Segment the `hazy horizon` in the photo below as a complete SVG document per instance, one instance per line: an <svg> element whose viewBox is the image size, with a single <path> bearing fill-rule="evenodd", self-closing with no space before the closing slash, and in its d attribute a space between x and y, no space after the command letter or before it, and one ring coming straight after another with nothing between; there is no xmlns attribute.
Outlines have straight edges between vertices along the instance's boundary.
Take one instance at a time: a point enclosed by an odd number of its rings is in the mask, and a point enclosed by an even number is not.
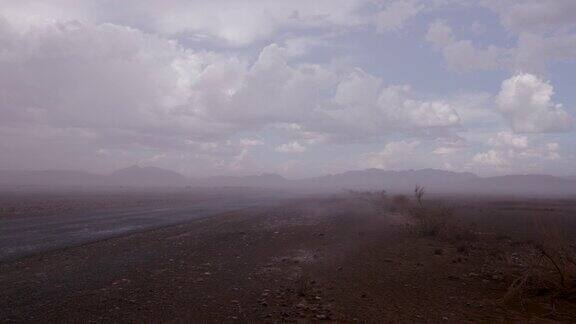
<svg viewBox="0 0 576 324"><path fill-rule="evenodd" d="M576 0L0 0L0 297L0 322L181 323L353 322L366 323L570 322L576 318Z"/></svg>
<svg viewBox="0 0 576 324"><path fill-rule="evenodd" d="M342 170L341 172L327 173L309 176L295 177L285 176L279 173L271 172L260 172L241 174L232 174L196 175L188 175L168 168L164 168L152 165L143 165L133 164L106 172L95 172L83 169L0 169L0 172L79 172L102 176L112 175L117 172L135 168L143 170L154 169L164 171L168 171L176 173L187 178L198 178L237 177L263 176L268 175L280 176L289 180L295 180L346 174L351 173L359 173L372 171L401 173L408 172L420 172L424 171L445 172L460 174L471 174L483 178L513 176L550 176L562 178L576 179L576 174L558 175L543 173L510 173L494 175L480 175L471 171L457 171L433 168L407 169L395 169L373 168L358 169Z"/></svg>
<svg viewBox="0 0 576 324"><path fill-rule="evenodd" d="M422 186L430 193L455 196L469 195L490 196L500 195L504 196L541 197L573 197L576 193L576 177L556 177L548 175L513 175L490 177L482 177L470 172L457 172L434 169L406 170L391 170L377 169L351 170L343 173L329 174L313 177L291 178L272 173L256 174L245 176L216 176L190 177L171 170L152 167L131 166L106 174L98 174L75 170L15 171L0 170L0 188L10 191L15 190L46 192L66 190L77 188L90 192L115 192L119 190L137 191L141 189L172 190L188 191L194 189L208 188L219 190L227 188L275 189L298 195L336 193L355 191L360 192L384 190L390 194L412 194L417 187Z"/></svg>
<svg viewBox="0 0 576 324"><path fill-rule="evenodd" d="M0 9L0 170L80 170L103 175L133 165L160 167L191 177L272 173L295 179L373 168L390 170L435 169L488 176L524 174L576 175L575 115L576 99L576 1L566 0L541 1L397 0L237 1L219 0L122 1L122 5L108 1L80 0L3 0Z"/></svg>

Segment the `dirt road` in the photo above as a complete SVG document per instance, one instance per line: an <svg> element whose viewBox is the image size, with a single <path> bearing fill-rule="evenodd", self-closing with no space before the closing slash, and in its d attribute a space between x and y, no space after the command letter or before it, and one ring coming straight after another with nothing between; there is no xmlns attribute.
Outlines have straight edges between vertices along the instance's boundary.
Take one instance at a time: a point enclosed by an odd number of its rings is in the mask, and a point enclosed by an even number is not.
<svg viewBox="0 0 576 324"><path fill-rule="evenodd" d="M153 206L130 208L117 208L84 212L62 213L57 212L39 217L31 217L23 216L0 219L0 262L12 260L42 252L79 245L170 225L181 223L195 219L214 215L228 211L242 209L255 206L265 206L273 204L282 198L278 196L257 196L244 198L219 197L204 201L191 203L183 206Z"/></svg>

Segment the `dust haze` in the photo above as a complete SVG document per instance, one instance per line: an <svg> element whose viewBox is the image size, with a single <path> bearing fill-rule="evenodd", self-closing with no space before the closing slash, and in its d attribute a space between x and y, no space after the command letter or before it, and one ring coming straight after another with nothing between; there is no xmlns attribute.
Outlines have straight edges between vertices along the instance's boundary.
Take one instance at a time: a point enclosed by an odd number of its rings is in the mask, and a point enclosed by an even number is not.
<svg viewBox="0 0 576 324"><path fill-rule="evenodd" d="M396 323L573 322L576 317L576 84L576 2L571 0L447 1L401 0L183 1L2 0L0 10L0 323L104 323L113 322L238 323L323 322Z"/></svg>

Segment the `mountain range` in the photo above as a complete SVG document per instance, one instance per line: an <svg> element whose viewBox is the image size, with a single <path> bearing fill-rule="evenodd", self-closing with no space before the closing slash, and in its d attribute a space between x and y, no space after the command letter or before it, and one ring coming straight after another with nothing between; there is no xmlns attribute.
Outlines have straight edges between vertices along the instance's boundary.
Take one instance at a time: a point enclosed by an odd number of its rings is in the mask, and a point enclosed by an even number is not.
<svg viewBox="0 0 576 324"><path fill-rule="evenodd" d="M328 190L333 191L345 189L360 190L383 189L395 192L404 192L412 190L416 185L424 186L436 192L455 193L490 193L494 194L515 193L538 194L576 194L576 177L558 177L547 175L511 175L491 177L480 177L470 172L455 172L431 169L396 171L373 169L346 172L337 174L293 180L288 179L276 174L267 174L244 176L220 176L201 178L189 178L173 171L155 167L130 166L107 175L100 175L82 171L62 170L26 171L0 170L0 186L49 186L116 187L120 186L133 187L245 187Z"/></svg>

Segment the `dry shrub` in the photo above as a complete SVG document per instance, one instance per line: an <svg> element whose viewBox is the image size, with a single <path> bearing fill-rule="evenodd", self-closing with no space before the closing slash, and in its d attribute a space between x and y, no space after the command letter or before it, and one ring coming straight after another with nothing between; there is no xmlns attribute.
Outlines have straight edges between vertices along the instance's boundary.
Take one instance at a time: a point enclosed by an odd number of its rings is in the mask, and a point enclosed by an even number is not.
<svg viewBox="0 0 576 324"><path fill-rule="evenodd" d="M557 275L557 280L555 281L557 288L569 292L576 293L576 250L573 243L558 224L545 223L543 218L537 218L535 222L537 233L537 237L534 243L534 247L547 262L555 271Z"/></svg>
<svg viewBox="0 0 576 324"><path fill-rule="evenodd" d="M460 243L469 241L475 238L475 234L470 227L464 224L459 218L455 216L455 209L439 202L429 202L424 200L425 190L423 186L416 186L414 192L414 199L412 200L404 195L396 195L391 198L388 197L386 191L349 191L353 196L368 202L377 208L380 213L385 213L389 211L398 212L411 218L416 223L405 230L410 233L414 233L421 236L425 236L436 237L460 242Z"/></svg>
<svg viewBox="0 0 576 324"><path fill-rule="evenodd" d="M475 234L470 227L464 224L455 214L455 209L439 202L433 203L424 201L425 190L422 186L417 186L414 191L415 202L409 209L409 215L416 221L417 231L418 235L436 237L456 241L468 241L475 238Z"/></svg>
<svg viewBox="0 0 576 324"><path fill-rule="evenodd" d="M305 275L301 275L297 278L296 283L297 284L296 291L298 295L298 296L303 297L310 295L312 291L312 281L309 276Z"/></svg>
<svg viewBox="0 0 576 324"><path fill-rule="evenodd" d="M432 206L417 206L411 209L410 214L416 221L419 234L423 236L439 236L447 232L447 230L453 220L454 215L453 210L445 206L440 204Z"/></svg>
<svg viewBox="0 0 576 324"><path fill-rule="evenodd" d="M542 218L536 218L535 223L535 236L524 255L523 269L511 285L503 299L506 303L518 299L522 304L525 298L532 296L545 294L551 296L550 300L553 308L559 299L576 300L576 248L559 225L547 222Z"/></svg>

